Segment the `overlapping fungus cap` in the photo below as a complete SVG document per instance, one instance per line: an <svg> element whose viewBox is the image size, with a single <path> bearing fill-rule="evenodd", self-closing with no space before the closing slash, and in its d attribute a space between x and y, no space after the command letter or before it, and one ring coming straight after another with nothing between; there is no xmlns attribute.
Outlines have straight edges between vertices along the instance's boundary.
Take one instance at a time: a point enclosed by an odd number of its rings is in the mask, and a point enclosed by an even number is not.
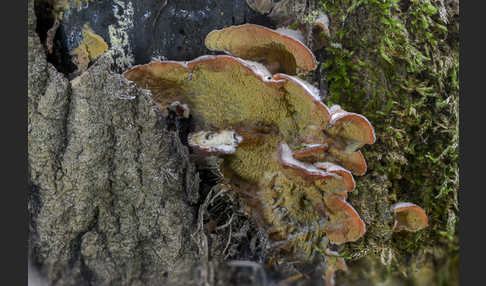
<svg viewBox="0 0 486 286"><path fill-rule="evenodd" d="M183 62L171 61L165 61L163 62L152 62L148 64L135 66L127 71L124 72L124 77L136 83L139 87L150 90L154 100L158 103L160 108L163 113L167 112L171 105L174 106L176 101L180 104L186 104L184 109L190 110L182 95L186 92L183 88L183 82L188 78L189 74L187 65Z"/></svg>
<svg viewBox="0 0 486 286"><path fill-rule="evenodd" d="M373 144L376 139L374 129L366 117L360 114L344 111L339 105L335 105L330 108L331 119L329 123L330 127L325 131L332 136L338 136L346 139L348 141L345 152L352 152L365 144Z"/></svg>
<svg viewBox="0 0 486 286"><path fill-rule="evenodd" d="M304 162L308 162L311 163L316 162L323 161L325 157L325 151L327 151L329 147L330 146L326 143L322 144L304 144L302 145L297 149L293 152L293 157L297 160Z"/></svg>
<svg viewBox="0 0 486 286"><path fill-rule="evenodd" d="M294 151L294 158L304 161L308 161L312 163L324 160L332 162L341 165L355 174L360 175L364 174L367 168L367 164L361 152L355 150L366 144L373 144L375 141L375 133L373 128L369 121L363 116L359 114L344 111L340 106L336 105L329 109L320 99L318 90L310 84L296 77L280 73L273 76L274 80L285 80L284 88L288 91L288 99L296 110L294 115L297 119L297 123L302 130L306 130L307 138L302 136L301 141L308 142L301 145L299 150ZM322 130L331 137L321 136ZM327 150L327 156L323 153ZM309 123L308 119L312 119Z"/></svg>
<svg viewBox="0 0 486 286"><path fill-rule="evenodd" d="M292 152L289 146L285 143L280 143L278 150L279 161L283 168L290 170L297 176L301 177L305 181L312 182L322 188L331 191L331 190L342 191L353 191L355 186L354 181L350 172L331 163L310 164L296 160L292 155Z"/></svg>
<svg viewBox="0 0 486 286"><path fill-rule="evenodd" d="M355 241L362 237L366 231L365 224L359 216L355 209L339 196L330 194L332 195L325 195L325 208L328 214L330 222L326 227L325 231L328 237L331 242L339 245L340 244L351 241Z"/></svg>
<svg viewBox="0 0 486 286"><path fill-rule="evenodd" d="M234 56L249 60L260 62L267 66L272 73L281 72L288 74L296 74L298 68L304 71L316 70L317 62L314 55L310 49L306 47L303 43L289 34L285 34L262 26L251 24L244 24L237 26L232 26L210 32L205 39L205 44L208 49L214 51L222 51L230 54Z"/></svg>
<svg viewBox="0 0 486 286"><path fill-rule="evenodd" d="M406 202L400 202L392 205L391 209L394 214L395 220L393 228L393 231L397 232L402 231L406 231L415 232L424 228L428 226L428 218L424 210L420 207L412 203Z"/></svg>
<svg viewBox="0 0 486 286"><path fill-rule="evenodd" d="M332 147L327 150L330 155L328 159L329 161L334 162L349 170L356 175L362 175L366 172L367 168L366 160L360 151L350 152L346 152L338 148Z"/></svg>
<svg viewBox="0 0 486 286"><path fill-rule="evenodd" d="M178 101L187 105L197 125L201 128L209 125L215 129L232 129L239 124L261 121L266 124L278 120L279 115L277 113L283 109L280 88L283 82L272 79L271 74L261 64L244 60L230 56L221 55L219 56L203 56L188 62L165 61L136 66L124 73L125 77L143 88L150 89L155 99L163 109L174 102Z"/></svg>
<svg viewBox="0 0 486 286"><path fill-rule="evenodd" d="M345 152L346 146L342 147L342 144L334 145L336 144L321 143L323 144L304 144L296 146L292 156L297 160L308 163L327 162L335 163L357 175L363 175L367 169L367 165L363 155L360 151L350 152ZM334 142L333 138L328 142Z"/></svg>
<svg viewBox="0 0 486 286"><path fill-rule="evenodd" d="M336 164L329 162L318 162L314 164L314 166L328 173L332 173L340 176L342 179L344 186L344 190L348 191L352 191L354 190L356 185L353 177L350 171Z"/></svg>
<svg viewBox="0 0 486 286"><path fill-rule="evenodd" d="M293 115L298 126L302 130L310 137L306 138L301 138L301 140L307 141L311 141L316 144L323 140L322 131L328 126L331 116L329 109L321 100L319 96L319 90L307 82L297 77L280 73L274 75L272 79L285 82L284 87L287 92L286 98L295 110Z"/></svg>

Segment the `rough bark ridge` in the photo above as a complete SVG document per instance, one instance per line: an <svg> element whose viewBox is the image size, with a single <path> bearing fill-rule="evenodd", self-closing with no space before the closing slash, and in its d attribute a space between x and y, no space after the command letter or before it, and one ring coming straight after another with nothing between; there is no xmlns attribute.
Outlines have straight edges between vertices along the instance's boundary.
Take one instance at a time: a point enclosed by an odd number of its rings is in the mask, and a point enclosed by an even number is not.
<svg viewBox="0 0 486 286"><path fill-rule="evenodd" d="M29 198L31 257L52 285L161 285L165 283L176 284L181 275L187 275L196 259L190 236L194 229L196 212L190 204L197 201L198 177L193 166L189 161L187 148L182 145L176 134L163 128L164 122L158 114L148 93L132 86L119 75L110 71L111 57L101 57L84 73L70 82L47 61L44 50L35 31L35 16L33 10L33 1L29 1L28 28L28 109L29 179L32 185Z"/></svg>

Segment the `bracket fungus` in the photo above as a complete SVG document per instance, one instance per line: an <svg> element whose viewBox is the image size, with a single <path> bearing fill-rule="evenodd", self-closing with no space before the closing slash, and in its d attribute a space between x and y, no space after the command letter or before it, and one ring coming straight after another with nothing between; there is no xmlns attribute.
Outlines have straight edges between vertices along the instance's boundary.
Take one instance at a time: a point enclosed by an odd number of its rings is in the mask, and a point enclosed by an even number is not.
<svg viewBox="0 0 486 286"><path fill-rule="evenodd" d="M290 58L271 55L267 49L274 47L291 55L297 66L307 70L315 69L315 56L301 43L267 28L248 24L211 32L205 40L209 49L226 51L234 55L203 56L187 62L165 61L136 66L124 73L125 77L143 88L149 89L163 111L175 101L177 106L185 103L194 127L188 141L193 151L208 155L218 155L223 159L221 167L233 190L239 194L247 209L266 232L278 250L295 255L305 260L314 258L315 246L327 241L337 244L358 240L366 231L365 225L353 207L346 202L347 194L356 187L352 174L363 174L366 170L366 163L358 148L375 142L373 127L363 115L347 112L336 106L329 108L321 101L318 90L310 84L296 77L281 73L273 74L263 65L249 60L276 62L288 72L295 72L286 61Z"/></svg>
<svg viewBox="0 0 486 286"><path fill-rule="evenodd" d="M324 200L325 207L328 213L330 220L329 226L326 227L325 231L330 241L336 244L341 244L350 241L355 241L361 237L366 231L365 225L354 208L344 200L341 196L333 195L325 195Z"/></svg>
<svg viewBox="0 0 486 286"><path fill-rule="evenodd" d="M406 202L400 202L391 206L391 209L394 215L395 219L393 229L394 232L407 231L411 232L415 232L420 230L428 226L428 218L424 210L420 207L412 203Z"/></svg>
<svg viewBox="0 0 486 286"><path fill-rule="evenodd" d="M237 26L233 26L210 32L205 39L205 44L208 49L214 51L222 51L237 57L259 62L263 62L272 73L281 72L289 74L296 74L296 68L306 71L317 69L317 62L315 57L311 50L292 34L286 33L282 30L278 31L254 24L244 24Z"/></svg>

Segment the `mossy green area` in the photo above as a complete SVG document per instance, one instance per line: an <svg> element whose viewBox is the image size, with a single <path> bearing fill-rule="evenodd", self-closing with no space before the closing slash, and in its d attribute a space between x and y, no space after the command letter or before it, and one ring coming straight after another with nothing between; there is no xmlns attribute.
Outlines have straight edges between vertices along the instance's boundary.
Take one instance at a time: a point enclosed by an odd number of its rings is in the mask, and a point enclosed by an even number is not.
<svg viewBox="0 0 486 286"><path fill-rule="evenodd" d="M375 144L361 149L368 163L368 171L365 176L356 178L358 188L348 199L367 224L367 235L356 243L347 243L342 253L348 262L373 254L380 258L385 270L382 280L394 274L418 283L421 267L432 267L431 285L457 285L459 247L458 242L458 199L459 183L458 166L459 42L458 1L426 0L321 0L319 8L330 16L330 46L326 48L327 60L320 71L327 77L329 96L324 100L328 105L338 104L347 110L363 114L370 120L376 130L377 140ZM416 233L392 233L393 218L388 206L399 201L412 202L423 207L429 218L429 227Z"/></svg>

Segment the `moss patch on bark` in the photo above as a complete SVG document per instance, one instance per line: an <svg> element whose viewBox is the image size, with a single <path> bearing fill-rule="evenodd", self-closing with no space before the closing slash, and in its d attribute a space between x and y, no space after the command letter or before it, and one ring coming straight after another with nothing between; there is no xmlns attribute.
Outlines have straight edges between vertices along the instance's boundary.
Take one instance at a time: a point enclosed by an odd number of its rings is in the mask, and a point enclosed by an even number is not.
<svg viewBox="0 0 486 286"><path fill-rule="evenodd" d="M324 100L328 104L339 104L345 108L365 115L374 124L378 142L363 149L369 167L367 175L357 179L357 191L348 198L368 225L368 232L364 239L346 245L342 252L349 262L374 253L380 258L388 273L396 273L417 282L420 275L418 269L425 266L435 268L436 274L432 281L438 285L453 285L457 282L458 254L458 203L457 196L459 184L458 166L459 42L458 1L390 0L322 0L319 7L330 16L330 46L326 48L327 60L322 66L321 72L326 75L329 88L329 96ZM416 233L391 233L393 219L388 206L399 201L407 201L422 205L429 217L430 227Z"/></svg>

